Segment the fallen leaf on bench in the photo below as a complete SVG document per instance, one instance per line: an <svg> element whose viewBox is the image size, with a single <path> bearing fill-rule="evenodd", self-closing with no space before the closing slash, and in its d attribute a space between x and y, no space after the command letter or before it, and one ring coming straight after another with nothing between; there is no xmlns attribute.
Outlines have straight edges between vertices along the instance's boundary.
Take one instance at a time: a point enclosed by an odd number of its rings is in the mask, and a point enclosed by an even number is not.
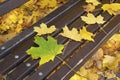
<svg viewBox="0 0 120 80"><path fill-rule="evenodd" d="M27 49L27 54L32 56L33 59L36 59L41 58L39 64L41 65L51 60L53 61L56 55L60 54L60 52L61 54L64 47L64 45L58 44L57 45L57 40L49 36L46 38L49 40L46 40L42 37L37 36L36 35L35 40L34 42L39 46L37 47L31 47L28 51Z"/></svg>
<svg viewBox="0 0 120 80"><path fill-rule="evenodd" d="M61 33L59 34L65 37L69 38L76 41L81 41L81 36L79 32L76 28L74 28L71 30L70 31L66 25L63 29L63 33Z"/></svg>
<svg viewBox="0 0 120 80"><path fill-rule="evenodd" d="M100 15L96 17L92 14L90 13L88 13L87 16L81 16L81 19L88 24L92 24L99 23L97 24L102 24L106 21L102 20L105 19Z"/></svg>
<svg viewBox="0 0 120 80"><path fill-rule="evenodd" d="M100 4L102 4L97 0L86 0L87 3L91 3L96 6Z"/></svg>
<svg viewBox="0 0 120 80"><path fill-rule="evenodd" d="M88 5L84 5L83 7L86 12L92 12L95 8L95 6L91 4L86 4Z"/></svg>
<svg viewBox="0 0 120 80"><path fill-rule="evenodd" d="M83 27L80 31L81 38L89 41L93 41L94 43L94 39L92 38L94 34L90 32L89 33L86 29L86 27Z"/></svg>
<svg viewBox="0 0 120 80"><path fill-rule="evenodd" d="M36 34L40 36L41 35L53 33L56 29L54 25L53 25L48 28L46 24L42 23L41 22L40 27L34 27L34 31L38 33Z"/></svg>
<svg viewBox="0 0 120 80"><path fill-rule="evenodd" d="M103 10L106 11L111 15L117 15L120 10L120 3L112 3L110 4L104 4L102 7Z"/></svg>

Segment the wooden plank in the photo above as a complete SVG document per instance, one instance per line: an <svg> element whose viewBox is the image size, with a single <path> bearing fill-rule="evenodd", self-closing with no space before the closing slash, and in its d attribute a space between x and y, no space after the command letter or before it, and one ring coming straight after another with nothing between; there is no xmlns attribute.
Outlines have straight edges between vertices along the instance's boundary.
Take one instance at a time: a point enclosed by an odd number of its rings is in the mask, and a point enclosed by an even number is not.
<svg viewBox="0 0 120 80"><path fill-rule="evenodd" d="M14 70L10 73L8 74L6 78L8 79L6 80L23 80L24 76L25 77L34 70L34 67L35 69L38 65L39 61L37 60L31 60L29 57L29 59L18 66L17 66L15 70ZM35 63L36 63L36 64L35 65ZM12 74L11 75L11 73L12 73Z"/></svg>
<svg viewBox="0 0 120 80"><path fill-rule="evenodd" d="M6 13L22 5L28 1L29 0L8 0L0 4L0 16L1 16Z"/></svg>
<svg viewBox="0 0 120 80"><path fill-rule="evenodd" d="M5 59L1 61L0 64L0 72L1 74L5 74L9 72L11 70L16 66L18 66L18 64L24 61L28 56L25 51L29 48L31 47L29 46L31 46L35 43L31 42L33 43L30 42L34 40L31 38L31 40L28 40L26 41L14 50L13 51L9 53L9 55L4 58ZM27 47L26 48L26 46L27 46Z"/></svg>

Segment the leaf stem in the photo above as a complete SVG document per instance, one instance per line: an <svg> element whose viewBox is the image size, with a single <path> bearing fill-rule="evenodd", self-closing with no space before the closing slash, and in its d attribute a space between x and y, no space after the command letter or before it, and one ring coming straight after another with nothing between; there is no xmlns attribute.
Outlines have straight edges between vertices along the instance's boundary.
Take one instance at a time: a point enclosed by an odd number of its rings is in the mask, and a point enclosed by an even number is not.
<svg viewBox="0 0 120 80"><path fill-rule="evenodd" d="M110 4L114 2L114 0L110 0Z"/></svg>
<svg viewBox="0 0 120 80"><path fill-rule="evenodd" d="M103 9L100 8L98 9L96 9L91 12L94 12L101 11Z"/></svg>
<svg viewBox="0 0 120 80"><path fill-rule="evenodd" d="M65 62L67 61L65 61L61 58L58 56L56 56L59 60L65 63L66 66L67 64L67 67L73 71L73 72L79 76L87 79L88 80L90 80L84 76L82 76L82 75L78 73L79 71L78 72L75 70L67 63Z"/></svg>

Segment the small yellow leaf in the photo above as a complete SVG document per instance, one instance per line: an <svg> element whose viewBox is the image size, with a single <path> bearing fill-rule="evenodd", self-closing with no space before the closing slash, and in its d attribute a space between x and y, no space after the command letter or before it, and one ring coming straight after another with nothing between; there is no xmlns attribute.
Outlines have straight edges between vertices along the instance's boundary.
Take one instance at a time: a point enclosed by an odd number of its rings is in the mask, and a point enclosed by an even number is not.
<svg viewBox="0 0 120 80"><path fill-rule="evenodd" d="M94 41L93 37L92 39L93 33L87 31L86 28L87 27L82 27L84 28L80 30L80 34L83 40L84 39L89 41L93 41L94 43Z"/></svg>
<svg viewBox="0 0 120 80"><path fill-rule="evenodd" d="M86 0L87 3L91 3L96 6L100 4L102 4L97 0Z"/></svg>
<svg viewBox="0 0 120 80"><path fill-rule="evenodd" d="M100 15L98 17L97 15L96 22L96 23L101 24L102 24L106 21L102 20L105 18Z"/></svg>
<svg viewBox="0 0 120 80"><path fill-rule="evenodd" d="M111 4L104 4L102 7L103 10L106 11L111 15L117 15L120 10L120 3L113 3Z"/></svg>
<svg viewBox="0 0 120 80"><path fill-rule="evenodd" d="M87 16L81 16L81 19L88 24L96 24L94 23L102 24L106 21L103 20L103 17L100 15L96 17L92 14L90 13L88 13Z"/></svg>
<svg viewBox="0 0 120 80"><path fill-rule="evenodd" d="M65 37L69 38L76 41L81 41L81 35L80 35L78 30L75 28L74 28L71 30L70 31L66 25L63 29L63 33L59 34Z"/></svg>
<svg viewBox="0 0 120 80"><path fill-rule="evenodd" d="M86 12L92 12L95 8L95 6L91 4L88 4L84 6L83 7Z"/></svg>
<svg viewBox="0 0 120 80"><path fill-rule="evenodd" d="M49 29L46 24L42 23L41 22L40 27L34 27L34 31L37 32L37 35L41 35L53 33L56 29L54 25L49 27Z"/></svg>

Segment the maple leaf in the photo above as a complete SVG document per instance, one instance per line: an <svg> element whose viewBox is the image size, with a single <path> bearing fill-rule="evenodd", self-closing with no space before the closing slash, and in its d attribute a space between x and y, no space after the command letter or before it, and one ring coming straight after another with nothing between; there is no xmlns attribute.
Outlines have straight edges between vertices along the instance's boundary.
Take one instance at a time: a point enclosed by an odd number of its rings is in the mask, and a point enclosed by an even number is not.
<svg viewBox="0 0 120 80"><path fill-rule="evenodd" d="M74 28L71 30L70 31L66 25L63 29L63 33L61 33L59 34L65 37L69 38L76 41L81 41L81 35L80 35L78 30L75 28Z"/></svg>
<svg viewBox="0 0 120 80"><path fill-rule="evenodd" d="M53 33L56 29L54 25L53 25L48 28L46 24L42 23L41 22L40 27L34 27L34 31L37 32L37 35L41 35Z"/></svg>
<svg viewBox="0 0 120 80"><path fill-rule="evenodd" d="M102 4L97 0L86 0L87 3L91 3L96 6L100 4Z"/></svg>
<svg viewBox="0 0 120 80"><path fill-rule="evenodd" d="M91 4L86 4L88 5L84 5L83 7L86 12L92 12L95 8L95 6Z"/></svg>
<svg viewBox="0 0 120 80"><path fill-rule="evenodd" d="M104 4L101 8L105 11L106 11L111 15L116 15L120 13L118 13L120 10L120 3L112 3L110 4Z"/></svg>
<svg viewBox="0 0 120 80"><path fill-rule="evenodd" d="M93 34L93 33L87 31L86 29L87 28L83 26L83 27L80 31L81 38L89 41L93 41L94 43L94 39L92 38Z"/></svg>
<svg viewBox="0 0 120 80"><path fill-rule="evenodd" d="M57 45L57 40L56 40L53 38L49 36L46 38L49 40L46 40L42 37L37 36L36 35L35 40L34 42L40 47L31 47L28 51L27 49L27 54L32 56L33 59L36 59L41 58L40 62L38 63L42 65L43 64L51 60L54 60L55 56L61 53L62 53L62 51L64 47L64 45L58 44Z"/></svg>
<svg viewBox="0 0 120 80"><path fill-rule="evenodd" d="M106 21L102 20L105 19L100 15L96 17L92 14L90 13L88 13L87 16L81 16L81 19L88 24L92 24L99 23L97 24L102 24Z"/></svg>

